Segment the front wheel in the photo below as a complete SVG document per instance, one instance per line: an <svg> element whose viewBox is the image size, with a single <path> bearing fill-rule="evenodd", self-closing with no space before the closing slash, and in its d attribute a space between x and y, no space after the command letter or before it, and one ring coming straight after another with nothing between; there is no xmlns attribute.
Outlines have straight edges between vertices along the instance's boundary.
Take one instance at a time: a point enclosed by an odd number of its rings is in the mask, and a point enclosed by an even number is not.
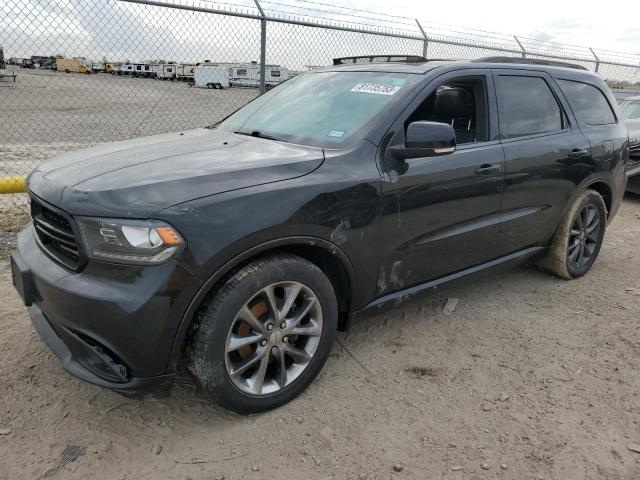
<svg viewBox="0 0 640 480"><path fill-rule="evenodd" d="M317 266L299 257L291 255L274 255L251 263L232 275L201 309L193 330L188 356L189 369L202 388L224 407L240 413L254 413L275 408L295 398L310 384L322 368L328 357L337 328L338 311L336 297L330 281Z"/></svg>
<svg viewBox="0 0 640 480"><path fill-rule="evenodd" d="M565 279L574 279L582 276L588 272L598 256L604 237L607 219L607 212L605 202L599 193L593 190L587 190L575 199L568 211L554 236L549 254L538 263L542 268Z"/></svg>

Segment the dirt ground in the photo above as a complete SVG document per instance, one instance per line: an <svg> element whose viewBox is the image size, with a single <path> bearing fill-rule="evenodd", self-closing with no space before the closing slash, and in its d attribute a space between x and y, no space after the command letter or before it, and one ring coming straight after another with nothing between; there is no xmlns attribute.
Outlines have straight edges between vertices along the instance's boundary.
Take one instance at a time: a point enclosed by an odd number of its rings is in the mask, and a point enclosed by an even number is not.
<svg viewBox="0 0 640 480"><path fill-rule="evenodd" d="M245 417L223 411L198 394L188 378L181 379L170 398L135 401L71 378L38 338L11 284L8 261L0 261L0 321L0 478L9 480L47 477L55 479L247 479L519 479L640 479L640 259L637 248L640 231L640 197L627 196L620 213L609 229L599 261L584 279L568 282L544 274L529 266L490 272L415 297L402 304L389 306L357 321L349 333L340 334L328 364L314 384L297 400L271 413ZM460 299L454 311L447 316L442 310L448 298Z"/></svg>

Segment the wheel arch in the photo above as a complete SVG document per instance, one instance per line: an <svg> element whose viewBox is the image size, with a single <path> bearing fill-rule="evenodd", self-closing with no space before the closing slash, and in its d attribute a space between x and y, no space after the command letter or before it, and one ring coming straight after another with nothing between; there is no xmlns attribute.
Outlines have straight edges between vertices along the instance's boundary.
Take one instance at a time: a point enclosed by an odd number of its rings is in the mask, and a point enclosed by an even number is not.
<svg viewBox="0 0 640 480"><path fill-rule="evenodd" d="M314 237L299 236L283 238L266 242L255 246L228 260L205 281L191 301L185 313L182 317L174 338L167 367L168 372L176 370L190 328L197 312L202 303L215 289L222 282L232 273L258 258L277 253L287 253L299 256L311 262L321 269L331 282L337 297L339 312L339 330L346 330L353 299L356 298L357 291L355 271L347 255L338 247L329 241Z"/></svg>
<svg viewBox="0 0 640 480"><path fill-rule="evenodd" d="M603 197L607 211L608 219L611 218L611 215L613 203L613 190L608 178L601 176L589 177L577 186L573 194L566 203L552 233L547 242L548 245L554 237L563 219L571 206L577 197L589 189L595 190L597 192Z"/></svg>
<svg viewBox="0 0 640 480"><path fill-rule="evenodd" d="M612 210L613 195L612 190L609 184L603 179L596 179L585 186L585 190L590 189L594 190L601 195L605 203L607 214L607 218Z"/></svg>

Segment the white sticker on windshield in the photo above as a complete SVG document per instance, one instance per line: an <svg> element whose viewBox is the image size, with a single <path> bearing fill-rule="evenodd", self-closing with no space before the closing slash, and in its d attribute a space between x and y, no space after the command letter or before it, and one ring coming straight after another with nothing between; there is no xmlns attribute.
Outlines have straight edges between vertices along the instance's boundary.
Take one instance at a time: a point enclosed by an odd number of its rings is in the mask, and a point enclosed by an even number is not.
<svg viewBox="0 0 640 480"><path fill-rule="evenodd" d="M328 134L327 136L337 138L341 138L344 136L345 132L344 130L331 130Z"/></svg>
<svg viewBox="0 0 640 480"><path fill-rule="evenodd" d="M379 84L367 83L359 83L352 88L350 92L367 93L372 94L385 95L390 96L395 94L402 87L394 85Z"/></svg>

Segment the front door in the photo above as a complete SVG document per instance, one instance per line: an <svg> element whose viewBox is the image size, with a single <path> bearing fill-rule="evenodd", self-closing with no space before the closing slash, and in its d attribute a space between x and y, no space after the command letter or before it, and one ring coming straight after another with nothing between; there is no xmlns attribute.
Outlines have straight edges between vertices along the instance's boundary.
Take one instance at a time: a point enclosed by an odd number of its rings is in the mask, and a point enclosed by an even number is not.
<svg viewBox="0 0 640 480"><path fill-rule="evenodd" d="M430 82L394 125L380 147L380 167L383 180L382 189L382 212L379 255L378 294L382 295L408 288L493 259L495 254L501 205L504 161L503 150L497 138L497 115L490 72L481 70L451 72ZM418 158L402 161L394 159L389 153L389 147L403 144L407 125L416 120L436 121L451 124L456 131L457 149L453 154L436 157Z"/></svg>

